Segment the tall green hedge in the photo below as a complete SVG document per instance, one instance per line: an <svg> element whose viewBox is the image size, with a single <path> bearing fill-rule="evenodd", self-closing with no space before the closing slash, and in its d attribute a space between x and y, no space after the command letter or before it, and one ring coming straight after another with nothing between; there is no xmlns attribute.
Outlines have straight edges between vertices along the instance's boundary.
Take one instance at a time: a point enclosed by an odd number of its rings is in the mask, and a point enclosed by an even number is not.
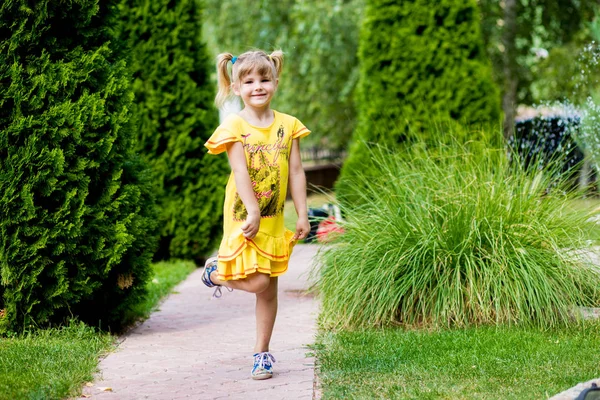
<svg viewBox="0 0 600 400"><path fill-rule="evenodd" d="M138 148L152 167L160 209L160 245L155 258L161 259L173 257L192 258L200 261L215 247L220 237L225 182L229 171L225 157L209 156L203 146L218 124L217 111L213 105L215 85L209 78L214 66L201 39L202 10L198 0L183 0L175 2L168 0L122 0L120 4L121 22L119 36L131 47L130 66L134 78L133 87L135 95L134 109L137 119Z"/></svg>
<svg viewBox="0 0 600 400"><path fill-rule="evenodd" d="M442 121L447 119L474 123L495 122L499 120L500 108L498 91L492 82L490 65L486 59L480 33L478 8L475 0L443 0L436 2L424 0L367 0L359 45L359 58L361 65L357 96L358 120L347 160L343 168L336 189L339 196L345 199L352 195L354 189L350 178L357 173L369 173L369 152L364 148L372 143L393 147L403 144L411 132L427 139L427 126L432 118Z"/></svg>
<svg viewBox="0 0 600 400"><path fill-rule="evenodd" d="M129 308L143 296L149 275L149 265L155 244L155 210L147 171L132 151L134 144L129 122L132 97L129 76L121 53L124 49L114 40L111 30L115 23L115 8L111 1L75 0L67 2L14 0L0 5L0 151L0 276L0 332L15 331L60 321L65 317L74 315L105 328L121 325Z"/></svg>

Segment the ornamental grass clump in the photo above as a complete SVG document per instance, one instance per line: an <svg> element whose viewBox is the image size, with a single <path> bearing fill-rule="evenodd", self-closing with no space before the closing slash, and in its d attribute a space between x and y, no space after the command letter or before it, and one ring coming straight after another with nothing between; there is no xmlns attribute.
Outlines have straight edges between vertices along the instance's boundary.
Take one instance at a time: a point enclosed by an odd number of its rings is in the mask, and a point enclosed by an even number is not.
<svg viewBox="0 0 600 400"><path fill-rule="evenodd" d="M567 184L549 168L544 170L526 170L515 162L509 162L505 149L491 149L474 143L425 149L417 145L405 151L392 153L381 148L371 151L378 174L357 175L349 185L361 188L358 205L343 206L345 232L335 243L321 250L318 286L322 301L322 323L331 328L352 328L398 324L409 326L451 327L486 324L529 324L547 327L576 321L578 306L596 307L600 305L599 273L582 252L598 241L599 226L591 219L592 212L576 202L577 194L566 190Z"/></svg>

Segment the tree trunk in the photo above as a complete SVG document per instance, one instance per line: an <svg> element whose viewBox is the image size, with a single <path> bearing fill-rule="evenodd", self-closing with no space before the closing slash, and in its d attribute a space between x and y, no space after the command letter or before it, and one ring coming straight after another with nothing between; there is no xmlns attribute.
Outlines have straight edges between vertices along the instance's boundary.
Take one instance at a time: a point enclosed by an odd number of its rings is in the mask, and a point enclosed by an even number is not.
<svg viewBox="0 0 600 400"><path fill-rule="evenodd" d="M504 115L504 135L506 139L512 136L514 130L517 98L517 62L516 35L517 31L516 22L516 0L505 0L504 13L504 25L502 35L502 42L504 46L503 58L504 80L504 90L502 104Z"/></svg>

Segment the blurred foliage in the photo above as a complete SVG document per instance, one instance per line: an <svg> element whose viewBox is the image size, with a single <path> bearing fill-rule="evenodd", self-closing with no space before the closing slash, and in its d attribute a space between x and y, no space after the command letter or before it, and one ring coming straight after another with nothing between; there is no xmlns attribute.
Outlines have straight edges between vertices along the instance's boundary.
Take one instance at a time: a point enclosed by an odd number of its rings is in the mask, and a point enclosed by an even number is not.
<svg viewBox="0 0 600 400"><path fill-rule="evenodd" d="M555 47L549 50L547 57L540 60L531 66L533 81L531 85L531 94L534 102L547 102L568 100L568 102L580 106L586 103L589 96L600 89L599 80L600 75L599 50L598 44L600 40L600 6L595 6L593 19L585 23L583 28L574 36L572 41L562 46Z"/></svg>
<svg viewBox="0 0 600 400"><path fill-rule="evenodd" d="M593 9L594 13L594 17L593 20L585 24L586 28L588 29L589 35L596 43L600 43L600 4L596 4Z"/></svg>
<svg viewBox="0 0 600 400"><path fill-rule="evenodd" d="M358 62L357 51L359 32L358 25L363 9L364 0L337 0L333 3L316 0L297 1L292 11L292 20L296 22L288 40L290 52L285 73L282 78L278 104L296 115L315 132L313 144L317 138L319 144L331 148L344 148L355 127L355 117L354 92L358 79Z"/></svg>
<svg viewBox="0 0 600 400"><path fill-rule="evenodd" d="M595 168L597 176L600 175L600 92L595 90L588 98L581 108L581 129L576 133L575 138L580 148L584 151L592 165ZM600 183L596 178L596 184L599 185Z"/></svg>
<svg viewBox="0 0 600 400"><path fill-rule="evenodd" d="M535 79L531 82L530 91L531 101L535 103L550 101L560 101L567 97L574 101L574 96L579 100L583 94L575 92L578 85L577 81L579 76L580 70L578 63L572 61L578 59L580 49L575 44L568 44L550 50L547 57L532 65L531 70L532 75Z"/></svg>
<svg viewBox="0 0 600 400"><path fill-rule="evenodd" d="M283 47L291 27L290 14L296 0L259 0L251 3L245 0L205 0L205 36L209 49L213 51L215 56L222 52L230 52L236 55L251 49L259 48L267 51L276 48Z"/></svg>
<svg viewBox="0 0 600 400"><path fill-rule="evenodd" d="M600 2L596 0L585 1L575 0L517 0L516 42L517 52L516 59L518 66L518 102L528 104L539 101L541 95L555 97L563 96L562 90L567 90L566 94L571 94L571 89L566 81L574 75L560 76L559 82L553 83L553 79L560 73L575 72L576 48L581 47L581 42L588 39L581 33L587 21L592 20L595 8ZM494 79L501 85L504 79L503 58L504 46L501 42L502 29L505 23L503 13L503 3L496 0L478 0L482 15L481 26L488 56L494 67ZM544 52L548 52L552 59L544 59ZM540 72L548 68L548 74ZM553 94L552 90L557 90L557 94ZM538 91L543 87L543 93Z"/></svg>
<svg viewBox="0 0 600 400"><path fill-rule="evenodd" d="M355 126L354 91L358 77L357 51L360 19L362 14L364 0L337 0L329 2L322 2L315 0L286 0L282 1L264 0L252 4L239 0L206 0L206 24L204 32L207 43L214 56L222 52L230 52L236 55L253 48L259 48L269 51L280 48L285 52L284 67L280 81L279 92L273 103L273 107L296 116L315 133L307 138L307 142L333 148L345 147Z"/></svg>

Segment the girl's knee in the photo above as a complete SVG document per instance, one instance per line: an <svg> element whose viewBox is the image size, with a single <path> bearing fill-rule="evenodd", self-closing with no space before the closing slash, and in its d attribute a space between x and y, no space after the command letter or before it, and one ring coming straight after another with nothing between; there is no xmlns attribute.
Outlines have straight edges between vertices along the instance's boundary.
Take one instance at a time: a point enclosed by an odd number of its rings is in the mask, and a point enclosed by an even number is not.
<svg viewBox="0 0 600 400"><path fill-rule="evenodd" d="M268 275L261 273L257 273L255 277L253 277L253 279L252 292L256 293L260 293L264 292L269 288L270 284L270 278Z"/></svg>
<svg viewBox="0 0 600 400"><path fill-rule="evenodd" d="M257 292L257 295L261 297L263 299L268 301L273 299L277 297L277 278L269 278L268 284L266 286L261 292Z"/></svg>

